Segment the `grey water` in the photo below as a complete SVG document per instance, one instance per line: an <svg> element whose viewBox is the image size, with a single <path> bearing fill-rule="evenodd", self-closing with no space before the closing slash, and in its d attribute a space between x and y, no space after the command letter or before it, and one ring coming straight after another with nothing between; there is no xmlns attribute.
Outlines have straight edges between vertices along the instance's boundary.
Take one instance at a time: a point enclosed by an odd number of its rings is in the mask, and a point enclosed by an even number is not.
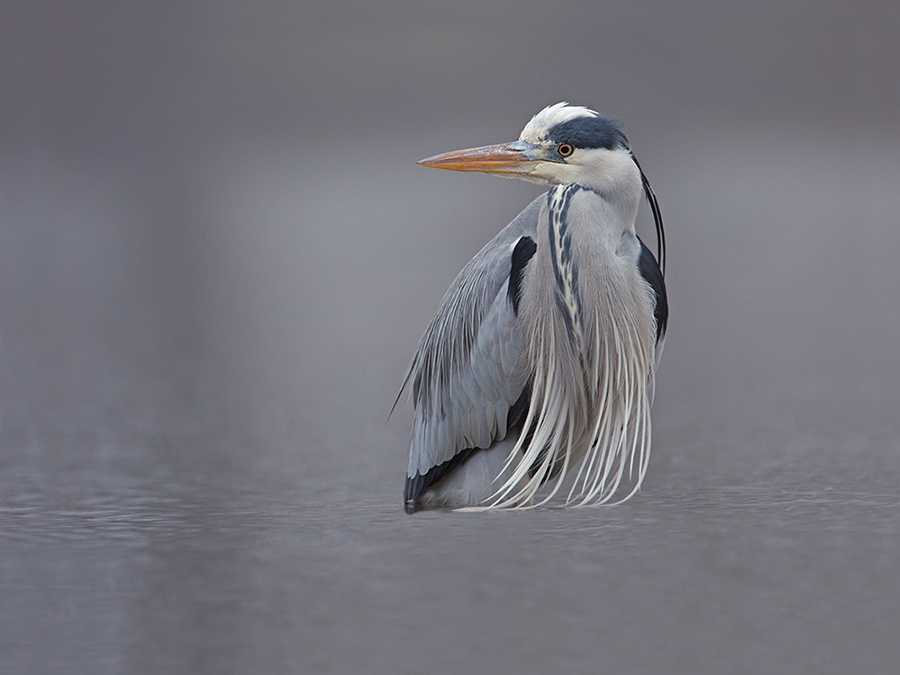
<svg viewBox="0 0 900 675"><path fill-rule="evenodd" d="M546 38L536 18L513 20L514 35L492 29L475 6L419 16L407 33L390 28L409 8L401 3L377 18L265 5L255 13L236 5L167 17L149 9L69 16L23 9L17 45L28 58L2 61L7 100L0 151L0 673L405 673L432 672L807 673L894 672L900 664L900 381L897 253L900 249L900 93L895 9L844 10L828 4L811 24L791 21L797 8L707 12L695 2L652 19L629 4L609 6L617 21L597 49L615 64L599 81L546 84L550 66L517 49L522 36ZM670 331L657 382L651 464L640 494L618 507L490 513L403 513L401 499L411 413L404 397L389 418L411 352L451 279L480 246L542 190L538 186L416 167L415 160L443 151L513 139L532 113L562 97L618 113L663 206L669 245ZM574 5L560 9L583 46L607 13ZM644 39L651 69L624 58L623 26ZM503 68L482 74L488 34ZM485 104L498 73L515 85ZM688 70L683 88L670 85L671 61ZM694 37L673 51L672 21ZM652 221L643 207L638 230L653 243Z"/></svg>

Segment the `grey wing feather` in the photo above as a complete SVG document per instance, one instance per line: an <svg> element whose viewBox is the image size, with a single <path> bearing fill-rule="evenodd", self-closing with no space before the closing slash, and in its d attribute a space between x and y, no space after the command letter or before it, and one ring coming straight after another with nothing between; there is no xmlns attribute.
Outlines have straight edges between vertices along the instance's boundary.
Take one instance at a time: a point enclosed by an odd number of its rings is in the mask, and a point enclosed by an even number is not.
<svg viewBox="0 0 900 675"><path fill-rule="evenodd" d="M424 476L429 470L450 460L465 450L488 447L496 440L506 435L509 410L517 401L528 381L523 345L517 326L517 319L507 295L513 247L524 236L535 238L536 225L543 197L538 197L478 253L461 271L444 296L437 313L420 341L404 383L411 383L415 414L410 445L408 477Z"/></svg>

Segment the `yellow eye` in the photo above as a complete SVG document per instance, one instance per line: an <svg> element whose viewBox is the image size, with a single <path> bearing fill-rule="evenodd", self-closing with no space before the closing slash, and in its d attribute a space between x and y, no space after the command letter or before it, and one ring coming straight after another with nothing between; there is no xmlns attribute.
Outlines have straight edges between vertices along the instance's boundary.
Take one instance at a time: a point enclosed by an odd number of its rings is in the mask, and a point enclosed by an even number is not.
<svg viewBox="0 0 900 675"><path fill-rule="evenodd" d="M574 152L574 147L570 144L564 143L557 146L557 152L561 157L565 158L569 156Z"/></svg>

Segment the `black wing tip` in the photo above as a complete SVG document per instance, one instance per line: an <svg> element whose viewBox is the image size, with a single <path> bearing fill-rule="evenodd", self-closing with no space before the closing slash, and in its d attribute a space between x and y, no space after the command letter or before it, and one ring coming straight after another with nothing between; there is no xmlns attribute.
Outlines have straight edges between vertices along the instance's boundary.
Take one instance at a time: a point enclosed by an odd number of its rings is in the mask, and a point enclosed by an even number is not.
<svg viewBox="0 0 900 675"><path fill-rule="evenodd" d="M425 487L426 476L417 473L415 476L406 476L404 495L404 501L408 504L415 501L418 498Z"/></svg>
<svg viewBox="0 0 900 675"><path fill-rule="evenodd" d="M408 476L406 478L404 492L404 511L410 515L415 513L421 509L418 499L429 485L429 475L431 471L424 475L418 474L412 477Z"/></svg>
<svg viewBox="0 0 900 675"><path fill-rule="evenodd" d="M468 448L458 452L455 456L439 465L431 467L424 475L418 473L414 476L407 476L404 491L404 507L407 513L413 513L419 509L417 502L424 491L434 485L468 460L479 448Z"/></svg>

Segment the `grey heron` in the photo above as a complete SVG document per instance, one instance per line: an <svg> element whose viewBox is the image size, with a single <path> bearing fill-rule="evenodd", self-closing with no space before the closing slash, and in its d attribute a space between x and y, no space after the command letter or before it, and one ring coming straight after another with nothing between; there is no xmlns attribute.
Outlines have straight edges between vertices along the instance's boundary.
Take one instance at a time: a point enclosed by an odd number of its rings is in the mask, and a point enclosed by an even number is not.
<svg viewBox="0 0 900 675"><path fill-rule="evenodd" d="M424 508L521 508L546 503L566 484L566 504L590 505L609 501L624 483L630 486L622 500L634 494L644 477L652 443L650 411L657 365L665 339L668 309L664 277L666 244L658 202L617 121L590 109L562 102L545 108L531 119L515 142L442 154L419 161L422 165L458 171L476 171L553 186L532 202L464 267L445 294L414 355L401 391L410 385L414 414L404 498L407 513ZM641 197L647 197L656 222L658 261L635 233L635 221Z"/></svg>

